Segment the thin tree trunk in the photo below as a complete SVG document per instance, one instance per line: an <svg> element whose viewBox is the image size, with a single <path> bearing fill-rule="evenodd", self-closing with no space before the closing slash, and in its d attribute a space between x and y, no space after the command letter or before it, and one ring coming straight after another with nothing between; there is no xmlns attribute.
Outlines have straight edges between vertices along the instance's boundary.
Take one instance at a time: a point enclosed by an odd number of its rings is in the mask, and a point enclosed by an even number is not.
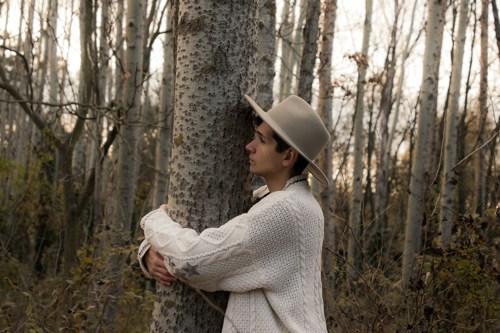
<svg viewBox="0 0 500 333"><path fill-rule="evenodd" d="M284 3L282 13L281 24L279 30L280 43L279 43L281 54L280 71L279 100L282 100L291 94L291 88L294 64L293 47L293 41L295 17L295 8L292 4L296 1L288 0L284 0Z"/></svg>
<svg viewBox="0 0 500 333"><path fill-rule="evenodd" d="M450 91L447 114L446 113L445 147L443 159L443 173L441 207L440 232L440 242L442 247L448 247L451 237L451 229L452 225L456 219L456 193L457 175L454 169L457 159L457 120L459 112L459 105L464 49L465 51L466 32L469 8L469 0L462 0L460 6L458 28L453 56L453 64L450 85Z"/></svg>
<svg viewBox="0 0 500 333"><path fill-rule="evenodd" d="M163 74L160 95L160 102L157 116L158 132L158 139L156 144L155 159L155 176L153 202L153 207L159 207L160 204L165 203L168 191L169 178L168 167L169 156L171 149L172 129L173 115L174 79L173 64L174 60L173 51L173 31L172 26L173 14L173 10L169 9L167 13L166 22L166 32L163 51L164 53Z"/></svg>
<svg viewBox="0 0 500 333"><path fill-rule="evenodd" d="M480 38L480 76L479 99L479 107L476 118L477 141L475 147L481 147L485 141L485 127L488 110L488 0L481 0L482 8L480 22L481 31ZM485 150L481 149L475 156L473 161L474 179L474 192L472 208L481 216L485 210L486 198L486 189Z"/></svg>
<svg viewBox="0 0 500 333"><path fill-rule="evenodd" d="M323 296L325 309L325 313L331 313L335 303L330 291L334 289L333 260L334 260L333 253L335 249L335 236L336 232L334 215L335 207L333 198L335 197L335 184L332 178L333 168L332 164L333 154L333 148L330 142L320 154L318 158L318 164L327 176L330 182L328 186L320 186L319 196L322 209L324 213L324 223L325 227L322 257L322 266L324 281ZM319 58L320 64L318 73L319 77L319 90L318 113L329 132L333 135L332 116L333 90L332 79L332 60L334 33L337 9L337 0L325 0L323 10L323 20L321 24L321 38Z"/></svg>
<svg viewBox="0 0 500 333"><path fill-rule="evenodd" d="M353 183L349 221L350 230L348 242L348 251L347 260L349 264L348 269L348 273L352 278L356 279L361 270L360 252L360 240L363 210L362 204L363 198L363 154L365 150L364 144L363 125L364 101L366 80L366 76L368 65L368 55L370 36L372 27L371 25L373 2L372 0L365 0L366 11L364 24L363 41L359 59L357 59L358 71L358 75L356 101L354 120L354 158Z"/></svg>
<svg viewBox="0 0 500 333"><path fill-rule="evenodd" d="M500 22L496 0L491 0L493 17L494 18L494 22L495 32L496 42L498 50L498 57L500 60Z"/></svg>
<svg viewBox="0 0 500 333"><path fill-rule="evenodd" d="M276 19L276 0L263 0L259 6L259 43L258 58L257 62L258 66L258 70L257 97L255 101L265 110L269 110L273 104L273 87L275 74L274 65L276 50L276 35L275 31Z"/></svg>
<svg viewBox="0 0 500 333"><path fill-rule="evenodd" d="M381 251L386 241L387 224L386 215L389 188L388 183L390 168L390 157L389 132L388 128L389 118L393 105L393 96L394 80L396 69L396 53L397 33L400 8L398 4L398 0L394 0L394 14L395 19L391 31L391 41L387 54L384 67L385 79L383 83L380 104L380 115L378 129L380 135L377 160L376 179L375 214L374 218L375 224L375 231L371 241L373 245L372 248L376 253Z"/></svg>
<svg viewBox="0 0 500 333"><path fill-rule="evenodd" d="M308 0L307 7L306 19L303 32L303 44L301 64L298 85L298 95L310 104L312 100L312 85L314 77L318 40L319 30L320 0Z"/></svg>
<svg viewBox="0 0 500 333"><path fill-rule="evenodd" d="M441 38L439 36L442 14L441 6L444 5L442 0L428 0L428 11L426 29L426 37L422 81L419 96L419 108L415 152L412 159L411 174L405 234L405 243L403 255L402 270L402 283L404 288L407 288L413 273L415 257L420 250L423 217L426 213L425 199L425 192L428 185L427 183L428 171L426 167L431 154L429 138L432 134L429 129L431 120L434 113L432 109L435 104L436 85L438 80L437 65L440 59L440 42Z"/></svg>
<svg viewBox="0 0 500 333"><path fill-rule="evenodd" d="M106 277L111 280L109 293L110 297L106 311L105 320L106 324L112 324L116 318L118 306L116 297L120 291L122 274L125 268L125 262L129 256L129 245L132 241L131 236L131 227L133 218L138 159L138 143L139 139L138 128L140 121L140 113L143 78L143 46L144 16L145 10L143 0L127 0L126 32L125 73L126 80L124 85L123 100L124 113L121 119L119 134L119 144L116 186L117 190L114 195L112 225L109 231L109 248L114 250L109 256L106 265Z"/></svg>

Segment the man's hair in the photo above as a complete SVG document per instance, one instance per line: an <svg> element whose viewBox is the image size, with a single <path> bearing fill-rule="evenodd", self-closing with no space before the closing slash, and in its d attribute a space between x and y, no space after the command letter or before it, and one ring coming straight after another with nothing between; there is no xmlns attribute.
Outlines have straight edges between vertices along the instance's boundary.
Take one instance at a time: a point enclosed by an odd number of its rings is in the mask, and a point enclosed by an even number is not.
<svg viewBox="0 0 500 333"><path fill-rule="evenodd" d="M298 175L302 173L305 169L309 163L302 155L298 154L298 158L296 162L293 167L292 171L294 172L294 175ZM275 131L272 131L272 135L276 142L277 142L276 149L275 147L276 152L280 153L290 148L290 145L285 142L280 136L275 133ZM261 118L257 116L255 119L255 123L257 127L258 126L263 122L262 118Z"/></svg>

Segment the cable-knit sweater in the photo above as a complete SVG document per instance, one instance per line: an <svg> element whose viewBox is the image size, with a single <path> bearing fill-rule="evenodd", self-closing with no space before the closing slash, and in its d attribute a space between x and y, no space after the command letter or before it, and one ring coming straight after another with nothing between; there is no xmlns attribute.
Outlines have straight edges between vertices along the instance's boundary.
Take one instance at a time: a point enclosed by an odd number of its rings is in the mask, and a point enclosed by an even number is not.
<svg viewBox="0 0 500 333"><path fill-rule="evenodd" d="M184 228L172 220L164 210L154 210L140 220L146 238L139 252L139 260L144 270L142 258L150 244L163 255L169 272L199 289L209 291L223 290L231 291L222 332L273 332L301 332L305 333L326 332L321 283L320 262L323 237L323 216L321 208L310 192L305 176L290 178L283 190L269 193L246 213L238 216L218 228L208 228L199 234L192 229Z"/></svg>

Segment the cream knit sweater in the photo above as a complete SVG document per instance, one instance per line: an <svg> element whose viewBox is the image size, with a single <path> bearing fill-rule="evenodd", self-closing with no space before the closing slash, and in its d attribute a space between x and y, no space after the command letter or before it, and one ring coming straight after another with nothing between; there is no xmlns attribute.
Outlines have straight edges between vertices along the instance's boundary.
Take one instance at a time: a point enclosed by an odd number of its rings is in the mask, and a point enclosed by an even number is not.
<svg viewBox="0 0 500 333"><path fill-rule="evenodd" d="M231 291L222 332L258 333L291 332L313 333L326 331L322 294L320 264L323 236L323 216L320 206L311 194L305 176L291 178L282 191L273 192L266 196L246 213L236 217L218 228L208 228L199 234L174 222L163 209L152 211L141 219L141 226L144 230L145 239L139 251L139 260L144 270L142 258L150 245L156 248L164 257L167 268L171 273L195 287L207 291L225 290Z"/></svg>

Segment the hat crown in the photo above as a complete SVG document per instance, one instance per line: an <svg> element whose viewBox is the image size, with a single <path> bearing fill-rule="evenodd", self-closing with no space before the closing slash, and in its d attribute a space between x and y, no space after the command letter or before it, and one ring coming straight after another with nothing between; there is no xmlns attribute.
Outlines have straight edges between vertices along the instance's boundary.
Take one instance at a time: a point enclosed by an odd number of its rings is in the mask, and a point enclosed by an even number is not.
<svg viewBox="0 0 500 333"><path fill-rule="evenodd" d="M249 96L245 95L246 98L265 123L267 123L277 135L281 137L285 142L298 151L309 163L308 169L322 184L328 184L328 179L320 169L314 162L314 160L329 141L330 135L320 118L308 103L298 96L292 95L288 97L265 113Z"/></svg>
<svg viewBox="0 0 500 333"><path fill-rule="evenodd" d="M329 141L330 136L320 118L308 103L298 96L293 95L288 97L267 112L267 113L280 128L272 128L276 133L291 146L298 150L303 156L309 160L314 160Z"/></svg>

